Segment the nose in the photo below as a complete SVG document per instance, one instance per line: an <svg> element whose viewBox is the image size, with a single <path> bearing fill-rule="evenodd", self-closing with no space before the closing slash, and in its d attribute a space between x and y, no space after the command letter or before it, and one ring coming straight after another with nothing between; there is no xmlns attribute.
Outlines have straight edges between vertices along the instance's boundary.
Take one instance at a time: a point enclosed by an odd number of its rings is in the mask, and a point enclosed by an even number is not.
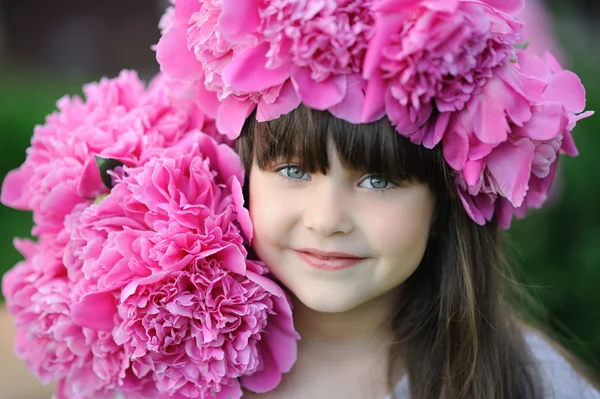
<svg viewBox="0 0 600 399"><path fill-rule="evenodd" d="M341 184L326 176L321 176L321 179L313 185L311 194L306 204L303 219L304 226L308 229L322 236L327 237L334 235L346 235L351 233L354 228L349 197L349 193L345 192L344 188Z"/></svg>

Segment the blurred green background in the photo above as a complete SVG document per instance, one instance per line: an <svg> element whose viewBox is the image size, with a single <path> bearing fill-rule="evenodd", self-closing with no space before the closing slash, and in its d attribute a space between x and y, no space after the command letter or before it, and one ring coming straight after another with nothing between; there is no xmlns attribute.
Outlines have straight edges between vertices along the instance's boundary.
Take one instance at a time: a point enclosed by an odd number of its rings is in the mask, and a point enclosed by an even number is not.
<svg viewBox="0 0 600 399"><path fill-rule="evenodd" d="M46 115L54 110L56 100L65 94L81 93L81 84L105 76L116 76L121 68L138 69L142 77L149 77L158 70L149 46L158 40L157 24L165 2L144 0L89 2L62 1L2 0L0 4L0 181L10 170L22 164L35 125L43 122ZM520 270L527 288L548 312L542 322L555 332L559 340L592 368L596 376L600 376L600 287L600 180L600 114L581 122L573 132L581 155L574 159L564 158L553 192L553 198L543 211L532 212L526 220L515 222L509 233L510 257L515 267ZM563 65L579 74L587 88L588 109L600 111L600 34L598 21L600 14L598 3L584 0L565 2L556 0L548 4L554 22L552 30L557 42ZM0 275L21 259L12 246L12 238L28 236L32 223L30 213L16 211L0 205Z"/></svg>

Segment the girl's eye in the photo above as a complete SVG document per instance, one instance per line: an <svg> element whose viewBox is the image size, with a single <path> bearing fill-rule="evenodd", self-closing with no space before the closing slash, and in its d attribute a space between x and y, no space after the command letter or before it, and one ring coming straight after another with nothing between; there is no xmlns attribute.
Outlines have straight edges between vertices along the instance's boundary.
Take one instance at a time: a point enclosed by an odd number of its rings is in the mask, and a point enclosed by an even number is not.
<svg viewBox="0 0 600 399"><path fill-rule="evenodd" d="M303 169L298 166L291 165L287 165L278 169L277 172L284 176L283 177L294 180L299 180L308 178L306 173Z"/></svg>
<svg viewBox="0 0 600 399"><path fill-rule="evenodd" d="M364 179L360 182L360 186L363 187L376 190L384 190L394 186L394 184L388 180L380 176L369 176Z"/></svg>

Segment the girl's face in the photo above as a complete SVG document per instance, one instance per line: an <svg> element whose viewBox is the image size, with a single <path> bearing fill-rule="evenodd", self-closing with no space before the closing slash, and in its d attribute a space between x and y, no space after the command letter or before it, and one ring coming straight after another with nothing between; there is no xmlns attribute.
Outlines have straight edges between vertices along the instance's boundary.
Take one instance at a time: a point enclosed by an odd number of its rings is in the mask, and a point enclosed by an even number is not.
<svg viewBox="0 0 600 399"><path fill-rule="evenodd" d="M389 182L382 176L368 175L343 167L331 141L328 146L329 168L326 174L308 174L291 158L269 164L266 170L262 170L253 162L249 181L250 213L254 228L253 248L275 276L303 303L313 310L325 312L341 312L352 309L384 294L403 283L417 268L424 254L434 207L434 195L426 184L415 182Z"/></svg>

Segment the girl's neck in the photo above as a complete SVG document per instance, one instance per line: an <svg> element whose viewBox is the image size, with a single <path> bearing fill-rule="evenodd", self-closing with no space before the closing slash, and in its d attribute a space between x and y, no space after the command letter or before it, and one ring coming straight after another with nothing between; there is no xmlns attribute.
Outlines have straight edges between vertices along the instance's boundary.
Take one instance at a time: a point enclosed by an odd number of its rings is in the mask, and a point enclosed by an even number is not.
<svg viewBox="0 0 600 399"><path fill-rule="evenodd" d="M324 313L309 308L292 295L294 322L296 328L305 344L336 346L351 346L388 343L391 338L391 329L389 325L390 318L393 308L394 290L386 294L345 312L335 313Z"/></svg>
<svg viewBox="0 0 600 399"><path fill-rule="evenodd" d="M389 320L393 304L393 292L342 313L326 313L315 311L307 307L291 294L295 326L301 336L298 346L298 360L290 372L284 376L280 385L273 391L259 395L246 392L243 398L286 399L309 398L318 399L340 397L351 399L383 399L389 393L388 384L388 356L392 335L389 325Z"/></svg>

